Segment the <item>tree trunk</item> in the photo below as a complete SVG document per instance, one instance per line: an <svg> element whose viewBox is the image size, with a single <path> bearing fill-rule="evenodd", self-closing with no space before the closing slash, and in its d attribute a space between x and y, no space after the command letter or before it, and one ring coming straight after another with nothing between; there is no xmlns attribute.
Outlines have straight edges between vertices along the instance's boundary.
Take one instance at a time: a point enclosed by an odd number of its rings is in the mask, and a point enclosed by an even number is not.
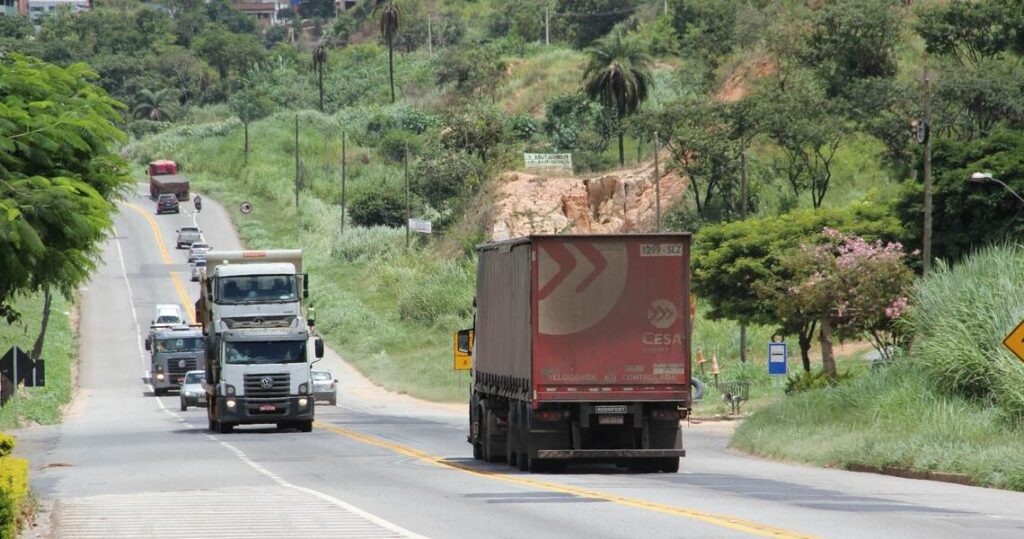
<svg viewBox="0 0 1024 539"><path fill-rule="evenodd" d="M835 360L833 353L831 338L831 322L828 316L821 318L820 338L822 353L822 358L823 370L830 379L834 381L837 376Z"/></svg>
<svg viewBox="0 0 1024 539"><path fill-rule="evenodd" d="M51 302L52 298L50 289L48 287L44 289L44 303L39 333L35 341L31 354L32 359L35 360L41 356L51 310Z"/></svg>
<svg viewBox="0 0 1024 539"><path fill-rule="evenodd" d="M620 167L624 167L624 134L620 132L618 135L618 147L619 155Z"/></svg>
<svg viewBox="0 0 1024 539"><path fill-rule="evenodd" d="M798 339L802 363L805 372L811 371L809 352L811 345L811 336L800 332Z"/></svg>
<svg viewBox="0 0 1024 539"><path fill-rule="evenodd" d="M247 165L248 154L249 150L249 135L248 130L249 122L243 122L244 132L244 163Z"/></svg>
<svg viewBox="0 0 1024 539"><path fill-rule="evenodd" d="M324 97L323 86L323 68L321 65L318 69L318 75L319 97L319 111L322 113L324 109L323 104Z"/></svg>
<svg viewBox="0 0 1024 539"><path fill-rule="evenodd" d="M390 86L391 102L394 103L395 99L394 81L393 72L393 47L391 42L389 40L389 54L388 58L389 62L389 80Z"/></svg>

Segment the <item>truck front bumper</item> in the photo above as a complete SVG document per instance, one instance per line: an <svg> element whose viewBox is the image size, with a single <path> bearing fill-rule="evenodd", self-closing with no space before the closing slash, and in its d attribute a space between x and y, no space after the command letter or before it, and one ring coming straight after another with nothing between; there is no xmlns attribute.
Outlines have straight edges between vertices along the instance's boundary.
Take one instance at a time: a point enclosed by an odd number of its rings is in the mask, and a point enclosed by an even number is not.
<svg viewBox="0 0 1024 539"><path fill-rule="evenodd" d="M566 449L562 450L542 449L537 451L537 459L600 459L623 458L647 458L670 457L685 457L686 453L685 449Z"/></svg>
<svg viewBox="0 0 1024 539"><path fill-rule="evenodd" d="M301 421L314 419L313 395L307 396L292 396L285 399L251 399L244 397L228 397L220 396L216 398L217 416L220 422L239 424L275 423L283 421ZM229 402L234 402L234 406L228 406ZM304 401L306 405L301 405L300 401Z"/></svg>

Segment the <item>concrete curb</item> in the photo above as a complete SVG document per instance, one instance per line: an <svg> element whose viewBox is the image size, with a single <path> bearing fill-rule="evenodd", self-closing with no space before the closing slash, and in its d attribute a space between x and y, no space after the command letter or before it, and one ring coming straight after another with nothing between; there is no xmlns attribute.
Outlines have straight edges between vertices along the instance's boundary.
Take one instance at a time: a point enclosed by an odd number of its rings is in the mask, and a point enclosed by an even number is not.
<svg viewBox="0 0 1024 539"><path fill-rule="evenodd" d="M964 474L934 471L918 470L894 467L879 467L856 464L850 464L844 468L849 471L872 473L894 476L903 478L936 481L972 486L981 486L972 478Z"/></svg>

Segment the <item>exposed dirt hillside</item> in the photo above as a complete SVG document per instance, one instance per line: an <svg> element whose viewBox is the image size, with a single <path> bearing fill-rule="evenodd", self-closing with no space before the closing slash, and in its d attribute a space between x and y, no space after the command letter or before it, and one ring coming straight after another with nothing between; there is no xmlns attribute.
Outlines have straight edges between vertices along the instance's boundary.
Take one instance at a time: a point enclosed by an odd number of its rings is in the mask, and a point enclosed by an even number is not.
<svg viewBox="0 0 1024 539"><path fill-rule="evenodd" d="M635 169L625 169L587 178L546 176L517 172L506 172L497 179L490 210L485 222L489 237L497 240L535 233L607 233L653 231L655 227L655 190L652 162ZM682 198L686 185L686 180L675 173L664 174L660 182L662 214Z"/></svg>

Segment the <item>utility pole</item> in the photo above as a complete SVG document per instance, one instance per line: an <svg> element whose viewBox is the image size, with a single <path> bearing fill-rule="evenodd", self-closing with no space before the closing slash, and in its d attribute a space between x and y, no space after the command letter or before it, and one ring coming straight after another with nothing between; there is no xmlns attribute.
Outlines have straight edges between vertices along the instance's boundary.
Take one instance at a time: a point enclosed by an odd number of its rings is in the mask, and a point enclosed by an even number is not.
<svg viewBox="0 0 1024 539"><path fill-rule="evenodd" d="M432 17L428 14L427 18L428 42L428 55L432 57Z"/></svg>
<svg viewBox="0 0 1024 539"><path fill-rule="evenodd" d="M664 0L663 3L663 13L664 15L668 15L668 0Z"/></svg>
<svg viewBox="0 0 1024 539"><path fill-rule="evenodd" d="M408 171L408 164L409 156L408 145L406 142L404 156L404 168L405 190L405 195L406 217L405 221L406 229L406 248L408 249L410 242L410 232L409 221L411 217L410 202L410 193Z"/></svg>
<svg viewBox="0 0 1024 539"><path fill-rule="evenodd" d="M744 146L740 154L741 168L741 219L746 221L748 212L748 197L747 193L748 187L747 167L746 158L746 147ZM740 359L743 364L747 361L747 323L741 323L740 328Z"/></svg>
<svg viewBox="0 0 1024 539"><path fill-rule="evenodd" d="M924 152L924 191L923 246L922 250L923 262L923 272L926 276L931 269L932 249L932 191L931 168L930 111L930 80L927 68L925 68L923 80L924 88L924 111L925 129Z"/></svg>
<svg viewBox="0 0 1024 539"><path fill-rule="evenodd" d="M661 217L660 194L660 176L658 155L659 151L659 146L658 133L654 131L654 174L655 192L656 224L656 232L661 232Z"/></svg>
<svg viewBox="0 0 1024 539"><path fill-rule="evenodd" d="M342 137L341 162L341 213L340 230L343 236L345 225L345 213L346 191L346 134L343 130Z"/></svg>
<svg viewBox="0 0 1024 539"><path fill-rule="evenodd" d="M549 32L549 8L545 7L544 17L545 37L545 45L550 45Z"/></svg>
<svg viewBox="0 0 1024 539"><path fill-rule="evenodd" d="M299 205L300 174L299 136L298 113L295 116L295 128L294 132L295 142L295 206L298 211Z"/></svg>

